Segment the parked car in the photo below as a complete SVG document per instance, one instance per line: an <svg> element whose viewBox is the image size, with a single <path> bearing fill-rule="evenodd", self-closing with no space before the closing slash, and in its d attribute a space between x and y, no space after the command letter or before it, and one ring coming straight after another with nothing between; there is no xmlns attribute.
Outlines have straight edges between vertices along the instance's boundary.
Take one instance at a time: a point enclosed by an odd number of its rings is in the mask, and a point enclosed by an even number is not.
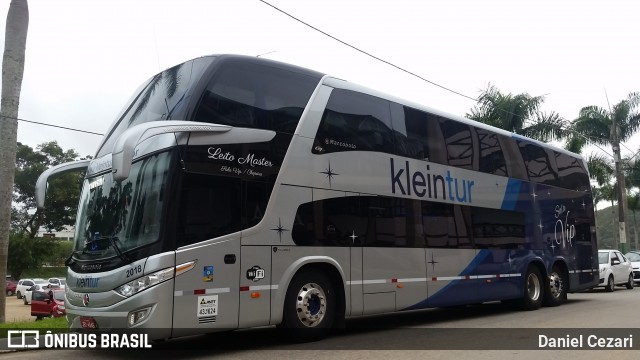
<svg viewBox="0 0 640 360"><path fill-rule="evenodd" d="M22 297L24 305L29 305L31 301L32 297L32 292L35 291L40 291L49 290L50 288L48 284L49 283L37 283L30 288L25 291L23 297Z"/></svg>
<svg viewBox="0 0 640 360"><path fill-rule="evenodd" d="M636 283L640 283L640 251L631 251L626 254L625 253L625 257L631 261L634 275L634 280Z"/></svg>
<svg viewBox="0 0 640 360"><path fill-rule="evenodd" d="M606 291L613 292L616 285L624 285L629 289L633 289L635 284L632 266L630 261L620 252L616 250L598 250L599 260L599 286L605 287Z"/></svg>
<svg viewBox="0 0 640 360"><path fill-rule="evenodd" d="M31 315L36 317L36 321L46 317L60 317L66 315L66 311L64 303L64 299L65 295L64 290L55 288L44 291L32 291L31 308Z"/></svg>
<svg viewBox="0 0 640 360"><path fill-rule="evenodd" d="M11 296L15 294L17 285L14 281L6 280L6 294L7 296Z"/></svg>
<svg viewBox="0 0 640 360"><path fill-rule="evenodd" d="M66 279L64 278L49 278L48 281L49 284L62 289L65 289L66 285Z"/></svg>
<svg viewBox="0 0 640 360"><path fill-rule="evenodd" d="M47 282L46 280L38 278L34 279L22 279L18 281L16 288L16 295L18 299L22 299L27 289L31 287L37 283L40 284L46 284Z"/></svg>

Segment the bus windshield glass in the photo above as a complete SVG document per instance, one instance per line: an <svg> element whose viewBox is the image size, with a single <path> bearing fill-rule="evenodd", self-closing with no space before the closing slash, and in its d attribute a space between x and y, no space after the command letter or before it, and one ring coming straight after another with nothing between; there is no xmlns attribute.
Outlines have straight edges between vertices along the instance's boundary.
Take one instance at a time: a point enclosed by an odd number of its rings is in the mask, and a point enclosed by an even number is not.
<svg viewBox="0 0 640 360"><path fill-rule="evenodd" d="M129 178L121 182L113 181L111 173L109 173L86 179L83 185L74 238L74 251L76 259L93 260L110 258L142 246L150 244L158 240L159 236L170 161L170 151L147 157L133 164Z"/></svg>

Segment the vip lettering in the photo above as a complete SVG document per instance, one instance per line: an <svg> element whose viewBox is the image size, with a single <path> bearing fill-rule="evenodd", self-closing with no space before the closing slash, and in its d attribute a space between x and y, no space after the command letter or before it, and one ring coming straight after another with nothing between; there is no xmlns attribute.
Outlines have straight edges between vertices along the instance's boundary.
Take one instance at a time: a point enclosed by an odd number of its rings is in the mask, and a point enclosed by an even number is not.
<svg viewBox="0 0 640 360"><path fill-rule="evenodd" d="M411 171L409 161L405 161L405 167L396 167L394 159L390 158L391 189L393 194L412 195L423 198L447 200L453 202L472 204L472 187L475 185L473 180L453 178L449 170L443 175L429 173L430 165L426 165L427 172L415 171Z"/></svg>
<svg viewBox="0 0 640 360"><path fill-rule="evenodd" d="M76 286L79 288L96 288L100 279L101 278L78 278L77 281Z"/></svg>
<svg viewBox="0 0 640 360"><path fill-rule="evenodd" d="M560 245L564 248L568 245L570 248L572 245L572 241L576 234L575 225L573 224L569 224L569 215L570 211L567 211L565 205L557 205L555 208L555 215L556 221L554 231L555 229L555 244ZM566 211L566 213L563 220L562 216ZM555 249L554 245L551 247Z"/></svg>

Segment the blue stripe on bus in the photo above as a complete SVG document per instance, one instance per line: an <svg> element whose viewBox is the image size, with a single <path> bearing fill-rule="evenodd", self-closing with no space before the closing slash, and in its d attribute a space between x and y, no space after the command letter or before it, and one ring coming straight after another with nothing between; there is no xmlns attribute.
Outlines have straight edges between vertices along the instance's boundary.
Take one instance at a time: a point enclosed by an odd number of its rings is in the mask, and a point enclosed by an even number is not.
<svg viewBox="0 0 640 360"><path fill-rule="evenodd" d="M402 310L411 310L420 309L428 307L433 307L435 302L437 307L440 301L444 304L452 301L461 300L465 303L464 296L467 295L471 296L472 298L476 296L475 291L471 293L465 289L458 289L461 291L456 293L456 288L463 284L469 284L473 287L477 286L477 282L469 282L466 280L453 280L434 294L423 300L418 303L404 309ZM491 250L484 249L479 251L473 259L459 275L462 276L472 275L480 264L489 256L491 255ZM443 297L448 299L443 301ZM449 292L453 288L453 292Z"/></svg>
<svg viewBox="0 0 640 360"><path fill-rule="evenodd" d="M520 193L522 182L521 180L513 179L509 179L505 192L502 204L501 209L506 210L514 210L516 206L518 198Z"/></svg>

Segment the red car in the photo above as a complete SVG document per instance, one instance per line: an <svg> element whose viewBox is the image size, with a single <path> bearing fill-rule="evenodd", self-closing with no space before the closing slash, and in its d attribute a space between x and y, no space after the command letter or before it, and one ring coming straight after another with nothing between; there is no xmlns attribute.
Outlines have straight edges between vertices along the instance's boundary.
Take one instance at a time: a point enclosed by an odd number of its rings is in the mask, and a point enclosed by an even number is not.
<svg viewBox="0 0 640 360"><path fill-rule="evenodd" d="M39 320L45 317L60 317L66 315L64 302L65 294L63 289L54 289L47 291L35 291L32 293L31 306L31 315L36 316L36 320Z"/></svg>
<svg viewBox="0 0 640 360"><path fill-rule="evenodd" d="M8 296L12 296L16 293L16 289L17 285L14 281L6 280L6 295Z"/></svg>

